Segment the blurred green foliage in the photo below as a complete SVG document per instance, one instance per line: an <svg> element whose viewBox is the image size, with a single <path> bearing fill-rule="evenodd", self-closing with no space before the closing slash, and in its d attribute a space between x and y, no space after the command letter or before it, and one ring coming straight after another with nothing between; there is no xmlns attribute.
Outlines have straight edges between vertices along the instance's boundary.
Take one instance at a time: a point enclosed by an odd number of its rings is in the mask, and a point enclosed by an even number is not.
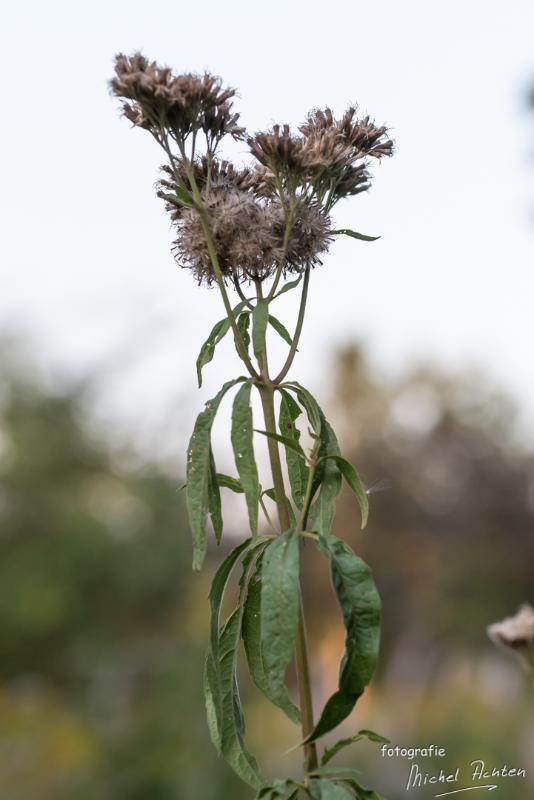
<svg viewBox="0 0 534 800"><path fill-rule="evenodd" d="M81 392L53 392L23 380L16 371L3 377L0 402L0 797L12 800L243 800L251 795L217 757L206 733L201 682L208 613L206 593L216 551L200 576L190 573L191 550L178 482L154 466L141 469L87 430ZM343 493L335 533L346 539L372 566L384 603L382 656L378 676L345 727L347 736L362 727L374 728L404 747L437 743L448 748L447 767L483 756L489 763L525 766L534 748L534 716L516 664L487 640L485 625L514 612L519 602L534 601L534 460L530 447L522 443L513 405L478 376L446 376L425 368L389 381L374 377L355 347L337 355L335 403L329 410L345 454L356 465L368 484L386 479L388 489L371 494L370 527L360 533L354 497ZM324 561L305 547L305 589L317 709L334 687L343 636ZM296 741L296 730L244 683L251 749L259 754L269 773L288 774L288 759L281 753ZM391 800L406 797L407 762L380 759L376 746L363 741L342 758L362 770L362 778ZM533 783L509 782L501 791L506 800L530 800Z"/></svg>
<svg viewBox="0 0 534 800"><path fill-rule="evenodd" d="M3 382L0 418L0 521L0 642L1 660L0 715L0 796L14 800L96 800L172 800L198 797L245 796L237 781L216 759L205 729L200 678L205 638L193 630L206 611L204 599L190 577L190 548L187 540L182 499L171 479L154 468L141 472L115 465L104 444L88 436L80 418L79 397L75 394L49 394L14 377Z"/></svg>

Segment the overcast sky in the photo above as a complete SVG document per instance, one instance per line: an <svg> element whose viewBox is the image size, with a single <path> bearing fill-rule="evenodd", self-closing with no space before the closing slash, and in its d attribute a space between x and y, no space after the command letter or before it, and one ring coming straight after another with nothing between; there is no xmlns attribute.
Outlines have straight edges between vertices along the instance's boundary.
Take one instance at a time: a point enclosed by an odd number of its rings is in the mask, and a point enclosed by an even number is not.
<svg viewBox="0 0 534 800"><path fill-rule="evenodd" d="M534 263L534 125L526 109L525 95L534 75L534 4L530 2L387 0L374 5L358 2L202 2L32 2L3 3L1 30L2 87L0 327L30 333L43 363L79 374L107 363L110 367L109 414L144 407L149 425L164 424L172 404L192 396L194 363L201 339L222 314L218 293L198 289L189 274L175 266L168 247L172 236L160 201L155 198L154 185L162 156L151 138L121 119L107 89L114 52L136 50L183 71L210 69L239 89L243 124L254 131L278 121L298 124L312 107L328 104L341 113L350 101L390 128L398 146L395 157L376 168L372 192L339 205L335 223L383 237L376 243L337 241L325 265L313 273L309 314L295 373L321 392L322 362L336 342L360 339L379 370L398 370L422 357L455 368L480 363L497 383L506 384L528 414L534 406L534 371L532 367ZM198 406L233 369L229 347L212 367L204 390L194 400ZM280 314L291 328L292 303L284 303ZM230 148L237 159L247 159L244 146Z"/></svg>

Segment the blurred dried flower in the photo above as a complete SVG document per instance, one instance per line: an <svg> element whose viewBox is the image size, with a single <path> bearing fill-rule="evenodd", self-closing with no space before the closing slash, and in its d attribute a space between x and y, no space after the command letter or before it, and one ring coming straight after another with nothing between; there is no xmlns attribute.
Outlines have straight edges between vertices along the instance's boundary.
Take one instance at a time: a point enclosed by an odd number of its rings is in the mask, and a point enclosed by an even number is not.
<svg viewBox="0 0 534 800"><path fill-rule="evenodd" d="M192 132L201 130L205 133L210 150L227 133L237 139L242 138L244 131L238 124L239 115L233 112L231 100L235 95L235 89L223 89L221 79L207 72L202 75L190 73L175 76L170 69L149 61L139 52L131 56L117 55L115 61L115 77L110 81L111 90L118 97L133 101L123 104L123 113L135 125L150 129L155 133L167 127L171 130L176 138L183 141Z"/></svg>
<svg viewBox="0 0 534 800"><path fill-rule="evenodd" d="M496 644L510 648L514 650L520 650L534 647L534 608L527 604L519 609L515 616L507 618L500 622L488 626L487 631L490 638Z"/></svg>

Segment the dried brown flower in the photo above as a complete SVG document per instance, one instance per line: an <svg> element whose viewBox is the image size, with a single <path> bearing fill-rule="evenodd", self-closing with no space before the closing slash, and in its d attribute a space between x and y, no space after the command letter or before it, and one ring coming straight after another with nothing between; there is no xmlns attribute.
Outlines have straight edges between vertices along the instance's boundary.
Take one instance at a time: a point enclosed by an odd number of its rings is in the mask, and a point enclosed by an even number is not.
<svg viewBox="0 0 534 800"><path fill-rule="evenodd" d="M149 61L139 52L131 56L117 55L115 61L115 76L110 83L112 92L118 97L133 101L123 104L123 114L136 125L150 129L156 132L167 126L176 137L184 140L192 132L201 130L206 134L209 149L226 134L238 139L243 137L244 129L238 125L239 114L233 112L231 100L235 95L235 89L222 87L221 79L207 72L202 75L190 73L175 76L170 69Z"/></svg>
<svg viewBox="0 0 534 800"><path fill-rule="evenodd" d="M279 264L283 264L284 271L299 271L305 267L320 263L319 256L327 249L330 242L330 221L319 206L302 201L296 205L294 222L284 255L283 244L286 221L286 213L278 199L256 199L250 191L222 185L214 185L205 202L207 216L222 274L225 278L236 277L240 280L255 278L262 280L272 275ZM174 244L174 255L181 266L192 270L199 283L211 284L216 278L208 250L200 216L196 209L184 207L172 215L179 234Z"/></svg>
<svg viewBox="0 0 534 800"><path fill-rule="evenodd" d="M500 622L489 625L487 631L489 636L495 643L518 651L534 647L534 608L527 604L522 606L514 616L505 619Z"/></svg>

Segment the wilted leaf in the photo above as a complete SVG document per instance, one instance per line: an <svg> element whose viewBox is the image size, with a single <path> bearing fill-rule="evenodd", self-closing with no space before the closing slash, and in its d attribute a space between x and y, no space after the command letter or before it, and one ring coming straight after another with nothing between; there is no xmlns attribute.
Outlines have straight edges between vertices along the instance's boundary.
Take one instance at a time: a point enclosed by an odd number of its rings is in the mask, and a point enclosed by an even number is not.
<svg viewBox="0 0 534 800"><path fill-rule="evenodd" d="M269 313L268 312L269 307L268 302L264 299L259 299L252 314L252 341L254 354L260 364L263 362L266 344L266 331Z"/></svg>
<svg viewBox="0 0 534 800"><path fill-rule="evenodd" d="M338 455L332 454L327 454L324 458L333 460L336 464L350 487L356 496L358 500L360 507L362 519L362 529L366 526L368 520L369 508L369 504L367 494L360 478L357 472L351 464L345 459Z"/></svg>
<svg viewBox="0 0 534 800"><path fill-rule="evenodd" d="M282 698L287 694L284 682L286 668L291 659L297 630L300 597L299 592L299 540L294 530L289 530L272 540L264 555L262 570L261 597L261 620L260 625L262 649L266 677L270 685L270 694Z"/></svg>
<svg viewBox="0 0 534 800"><path fill-rule="evenodd" d="M193 540L193 569L200 569L204 560L207 548L206 533L206 519L209 508L208 493L210 470L210 445L211 429L221 401L228 390L236 384L245 380L243 377L224 383L222 388L214 398L206 403L205 409L198 415L188 447L187 456L187 484L186 491L188 516Z"/></svg>
<svg viewBox="0 0 534 800"><path fill-rule="evenodd" d="M284 711L293 722L298 723L300 718L299 711L290 698L285 685L273 685L268 677L263 656L263 647L261 637L261 627L262 609L261 604L263 555L257 561L254 575L249 582L243 617L242 633L250 674L256 686L270 701Z"/></svg>
<svg viewBox="0 0 534 800"><path fill-rule="evenodd" d="M253 537L257 536L259 495L260 491L257 468L254 455L253 442L253 435L252 412L250 405L251 382L246 382L238 391L233 404L231 438L235 461L241 484L246 497L250 526Z"/></svg>
<svg viewBox="0 0 534 800"><path fill-rule="evenodd" d="M320 538L320 547L330 557L332 580L335 592L342 611L346 633L345 650L340 666L339 689L327 702L319 720L307 741L313 741L336 727L349 715L371 678L377 663L380 637L380 598L372 577L371 570L351 549L345 542L332 536Z"/></svg>
<svg viewBox="0 0 534 800"><path fill-rule="evenodd" d="M217 543L221 541L223 529L223 522L221 508L221 500L218 481L217 480L216 468L212 449L210 444L209 451L209 467L208 490L208 507Z"/></svg>
<svg viewBox="0 0 534 800"><path fill-rule="evenodd" d="M298 508L302 509L303 500L307 486L309 470L301 456L294 449L285 445L285 453L289 479L293 500ZM301 408L285 390L281 390L281 399L279 419L279 426L281 434L294 440L297 445L301 436L295 422L301 414Z"/></svg>

